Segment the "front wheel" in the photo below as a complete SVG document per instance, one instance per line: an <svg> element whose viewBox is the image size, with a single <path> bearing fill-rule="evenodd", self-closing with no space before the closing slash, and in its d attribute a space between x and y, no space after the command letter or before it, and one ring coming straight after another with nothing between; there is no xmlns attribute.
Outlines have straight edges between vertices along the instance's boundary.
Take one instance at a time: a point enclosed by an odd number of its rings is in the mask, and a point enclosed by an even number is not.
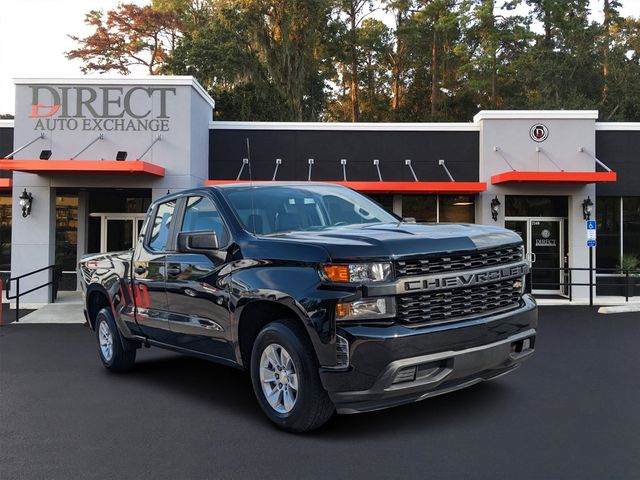
<svg viewBox="0 0 640 480"><path fill-rule="evenodd" d="M136 349L124 349L119 334L115 321L109 308L104 308L97 314L95 331L98 344L99 355L103 364L108 370L115 371L121 371L129 369L134 365L136 356Z"/></svg>
<svg viewBox="0 0 640 480"><path fill-rule="evenodd" d="M301 326L291 322L277 321L267 325L259 334L253 346L250 363L252 384L260 406L272 422L282 429L293 432L303 432L315 429L327 422L334 412L334 406L322 386L319 376L313 348Z"/></svg>

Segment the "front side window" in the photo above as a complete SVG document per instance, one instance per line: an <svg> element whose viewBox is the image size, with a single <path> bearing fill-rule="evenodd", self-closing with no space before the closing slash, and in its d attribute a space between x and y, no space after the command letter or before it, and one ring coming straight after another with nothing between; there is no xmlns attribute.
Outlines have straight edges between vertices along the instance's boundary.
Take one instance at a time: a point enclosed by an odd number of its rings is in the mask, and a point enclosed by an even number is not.
<svg viewBox="0 0 640 480"><path fill-rule="evenodd" d="M148 244L149 248L155 251L166 251L169 243L169 235L171 228L176 202L173 200L159 205L156 211L153 221L151 233Z"/></svg>
<svg viewBox="0 0 640 480"><path fill-rule="evenodd" d="M225 230L223 221L217 209L212 201L207 197L189 197L188 199L181 229L182 232L194 232L198 231L215 232L220 244L224 244Z"/></svg>

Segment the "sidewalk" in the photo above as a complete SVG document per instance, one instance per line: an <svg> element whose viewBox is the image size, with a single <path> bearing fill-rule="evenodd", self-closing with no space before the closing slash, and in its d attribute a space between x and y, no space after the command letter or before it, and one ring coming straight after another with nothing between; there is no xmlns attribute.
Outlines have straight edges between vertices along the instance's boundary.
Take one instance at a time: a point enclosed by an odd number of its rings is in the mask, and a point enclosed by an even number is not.
<svg viewBox="0 0 640 480"><path fill-rule="evenodd" d="M593 299L593 306L622 306L626 305L633 306L640 308L640 297L637 296L633 297L629 297L629 301L627 302L625 296L595 296ZM571 301L567 298L535 298L539 306L558 306L589 305L589 298L581 298Z"/></svg>
<svg viewBox="0 0 640 480"><path fill-rule="evenodd" d="M58 293L58 297L55 303L45 305L38 309L20 318L19 324L40 324L44 323L61 324L84 324L84 320L82 298L81 292L76 292L62 291ZM13 308L8 315L13 322L15 318L15 311ZM8 323L8 318L4 323Z"/></svg>

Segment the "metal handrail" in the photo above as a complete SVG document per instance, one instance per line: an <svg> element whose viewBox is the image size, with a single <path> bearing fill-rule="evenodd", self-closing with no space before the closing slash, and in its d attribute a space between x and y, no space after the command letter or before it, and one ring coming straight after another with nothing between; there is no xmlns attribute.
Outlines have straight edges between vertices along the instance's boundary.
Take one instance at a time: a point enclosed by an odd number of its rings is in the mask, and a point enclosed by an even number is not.
<svg viewBox="0 0 640 480"><path fill-rule="evenodd" d="M540 267L532 266L528 276L529 284L529 288L533 290L533 276L532 274L534 270L541 271L541 270L562 272L561 278L556 282L536 282L536 286L544 286L559 285L563 287L568 287L569 297L569 301L572 301L572 286L586 286L590 288L590 306L593 306L593 287L595 286L593 278L593 274L610 272L619 274L620 277L624 276L626 280L624 285L625 289L625 302L629 301L629 293L631 287L640 286L640 283L630 282L630 280L640 276L640 269L603 268L571 267ZM572 282L572 273L575 271L586 271L590 273L588 282ZM599 280L599 286L622 286L619 284ZM614 278L616 277L600 277L601 279Z"/></svg>
<svg viewBox="0 0 640 480"><path fill-rule="evenodd" d="M7 300L16 300L16 323L19 322L20 304L20 297L40 289L51 285L53 289L52 302L54 304L57 297L59 280L62 270L62 265L54 264L18 276L9 278L5 286L6 296ZM47 282L24 292L20 292L20 280L43 271L52 271L51 279ZM15 295L10 295L11 284L14 280L16 285L15 291Z"/></svg>

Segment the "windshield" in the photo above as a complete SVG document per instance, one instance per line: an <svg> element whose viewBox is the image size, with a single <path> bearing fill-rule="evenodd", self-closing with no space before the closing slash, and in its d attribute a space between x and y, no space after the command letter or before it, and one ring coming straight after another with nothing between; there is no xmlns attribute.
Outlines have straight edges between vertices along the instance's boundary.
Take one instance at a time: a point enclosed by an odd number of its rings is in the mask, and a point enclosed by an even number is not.
<svg viewBox="0 0 640 480"><path fill-rule="evenodd" d="M397 222L398 218L386 211L369 199L347 188L336 186L315 185L305 186L275 186L240 187L223 191L247 231L265 235L296 230L319 230L333 227Z"/></svg>

